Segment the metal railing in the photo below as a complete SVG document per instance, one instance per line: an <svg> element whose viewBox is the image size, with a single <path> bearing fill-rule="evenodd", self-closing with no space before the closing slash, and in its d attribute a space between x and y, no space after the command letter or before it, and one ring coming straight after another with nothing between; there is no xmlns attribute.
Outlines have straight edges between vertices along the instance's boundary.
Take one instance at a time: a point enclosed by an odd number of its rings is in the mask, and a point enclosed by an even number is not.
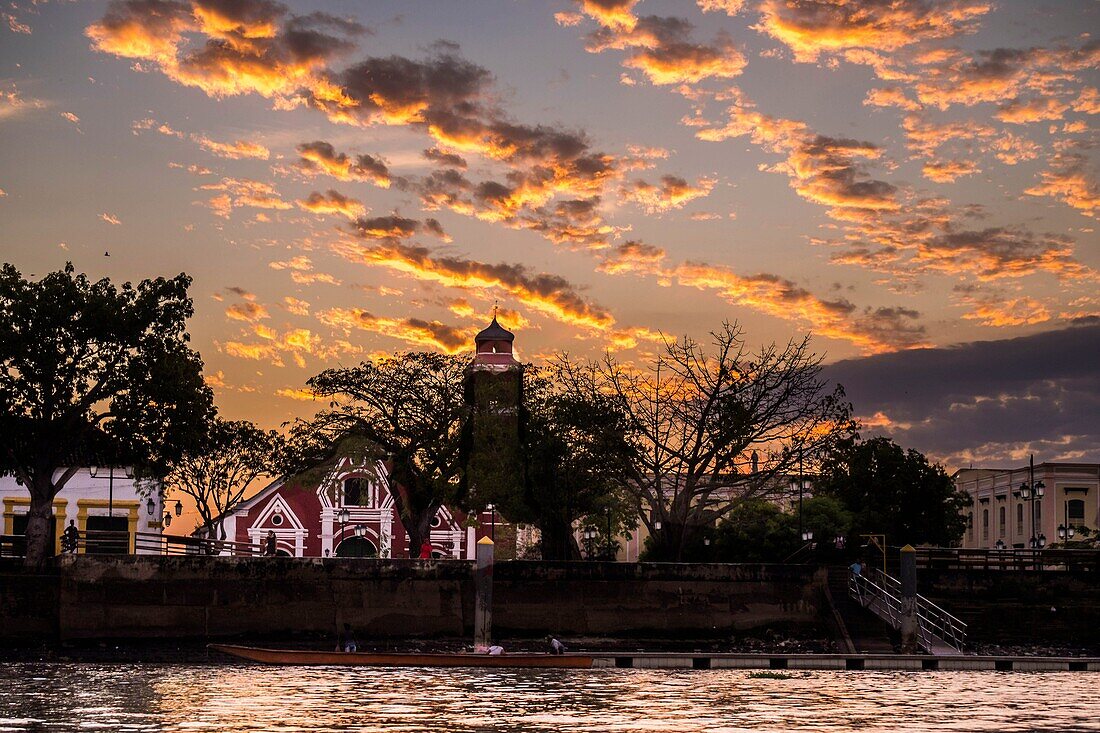
<svg viewBox="0 0 1100 733"><path fill-rule="evenodd" d="M260 546L247 543L154 533L101 530L87 530L80 533L72 547L64 537L61 543L61 554L86 554L90 555L131 554L177 556L193 555L210 556L226 555L233 556L261 556L263 552ZM22 535L0 535L0 557L24 557L26 553L26 537Z"/></svg>
<svg viewBox="0 0 1100 733"><path fill-rule="evenodd" d="M901 627L902 599L900 581L877 569L868 569L862 574L849 573L849 595L862 606L870 610L897 630ZM918 635L921 646L927 651L931 650L935 642L939 641L961 652L965 641L968 626L959 619L918 593L917 598Z"/></svg>
<svg viewBox="0 0 1100 733"><path fill-rule="evenodd" d="M972 569L993 570L1027 570L1100 572L1100 550L1076 549L1043 549L1039 550L1018 548L989 549L935 548L916 548L917 567L923 569L968 570Z"/></svg>

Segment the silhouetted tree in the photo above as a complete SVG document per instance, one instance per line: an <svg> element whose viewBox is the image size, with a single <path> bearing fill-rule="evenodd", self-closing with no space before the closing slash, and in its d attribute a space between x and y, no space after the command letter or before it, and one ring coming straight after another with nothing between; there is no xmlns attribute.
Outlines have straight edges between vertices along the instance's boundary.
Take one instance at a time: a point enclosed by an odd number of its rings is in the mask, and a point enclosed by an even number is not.
<svg viewBox="0 0 1100 733"><path fill-rule="evenodd" d="M51 553L49 530L53 499L82 465L106 457L110 463L129 463L160 476L175 459L202 440L213 412L212 393L203 381L201 357L189 347L185 323L194 311L187 290L192 280L184 274L115 287L107 278L93 283L83 274L76 275L71 263L37 282L25 280L12 264L5 264L0 271L0 463L1 472L15 475L30 491L26 564L39 567Z"/></svg>
<svg viewBox="0 0 1100 733"><path fill-rule="evenodd" d="M224 516L241 502L248 487L259 476L276 472L277 459L281 454L282 437L276 431L264 431L247 421L227 421L219 418L212 423L208 434L202 442L187 452L174 463L165 481L167 491L181 493L193 498L204 526L210 527L210 537L225 540Z"/></svg>
<svg viewBox="0 0 1100 733"><path fill-rule="evenodd" d="M886 534L889 545L920 544L947 546L958 544L965 530L966 521L960 511L971 503L969 496L955 487L954 483L941 466L930 463L924 455L915 450L905 450L889 439L880 437L862 441L853 438L844 441L824 459L820 467L820 479L813 490L817 496L830 496L840 500L853 515L852 535L869 534Z"/></svg>
<svg viewBox="0 0 1100 733"><path fill-rule="evenodd" d="M633 450L627 439L629 425L626 416L608 396L592 393L577 393L564 390L554 367L539 372L529 366L525 396L526 478L522 506L515 507L527 520L536 524L540 530L542 559L563 561L580 559L580 554L574 535L574 524L580 519L603 535L603 553L609 552L612 535L624 534L635 526L637 514L630 496L623 491L620 478L628 469Z"/></svg>
<svg viewBox="0 0 1100 733"><path fill-rule="evenodd" d="M663 351L642 368L621 364L611 354L593 364L574 364L564 357L558 361L565 388L572 393L604 396L626 416L632 444L637 447L628 469L617 477L624 491L631 492L652 538L653 558L681 561L686 548L698 542L703 528L714 525L744 500L788 490L779 476L794 470L800 454L810 461L827 452L855 428L841 387L829 392L820 374L820 358L810 352L808 337L779 349L773 344L750 354L737 324L725 323L722 329L712 333L712 351L689 338L666 343Z"/></svg>
<svg viewBox="0 0 1100 733"><path fill-rule="evenodd" d="M463 395L466 358L423 352L412 352L364 362L357 367L326 370L308 381L308 387L319 397L333 398L329 408L308 421L298 421L291 428L291 447L284 469L293 474L331 459L350 438L360 438L363 454L374 452L375 458L386 461L389 468L389 490L414 553L430 535L431 521L444 503L460 502L461 473L460 446L462 429L468 412Z"/></svg>

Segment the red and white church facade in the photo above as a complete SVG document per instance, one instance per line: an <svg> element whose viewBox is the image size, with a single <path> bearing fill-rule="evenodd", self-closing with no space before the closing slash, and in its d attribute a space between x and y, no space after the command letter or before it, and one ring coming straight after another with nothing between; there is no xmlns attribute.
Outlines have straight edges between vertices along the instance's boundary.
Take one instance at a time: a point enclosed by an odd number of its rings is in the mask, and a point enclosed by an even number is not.
<svg viewBox="0 0 1100 733"><path fill-rule="evenodd" d="M315 486L280 477L221 517L226 540L259 548L270 531L276 536L277 554L298 557L367 557L400 558L419 557L422 548L409 548L408 537L391 497L387 467L383 461L362 462L343 456ZM478 540L491 534L498 543L498 556L514 555L515 532L490 508L473 516L443 505L432 520L430 536L433 558L474 559ZM498 372L521 368L513 353L514 335L500 326L495 319L475 339L475 352L470 371ZM193 534L210 538L213 528L204 525ZM499 546L502 539L511 547Z"/></svg>

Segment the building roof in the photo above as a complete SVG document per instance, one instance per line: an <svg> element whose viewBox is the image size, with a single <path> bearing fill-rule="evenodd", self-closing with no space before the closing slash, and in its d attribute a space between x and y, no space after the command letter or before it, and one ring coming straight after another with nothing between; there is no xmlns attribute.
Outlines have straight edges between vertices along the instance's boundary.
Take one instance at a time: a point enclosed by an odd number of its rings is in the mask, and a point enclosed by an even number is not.
<svg viewBox="0 0 1100 733"><path fill-rule="evenodd" d="M495 314L490 325L477 334L475 338L475 343L479 343L485 341L506 341L510 343L514 341L515 335L498 324Z"/></svg>

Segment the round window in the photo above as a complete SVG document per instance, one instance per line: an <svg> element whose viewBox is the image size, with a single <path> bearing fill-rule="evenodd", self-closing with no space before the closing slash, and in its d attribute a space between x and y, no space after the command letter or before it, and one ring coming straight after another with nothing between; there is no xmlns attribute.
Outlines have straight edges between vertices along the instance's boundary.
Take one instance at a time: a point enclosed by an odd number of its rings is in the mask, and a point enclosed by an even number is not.
<svg viewBox="0 0 1100 733"><path fill-rule="evenodd" d="M438 528L442 523L441 517L437 514L431 521L431 528Z"/></svg>
<svg viewBox="0 0 1100 733"><path fill-rule="evenodd" d="M274 514L271 519L272 525L277 526L281 526L284 520L281 514Z"/></svg>

